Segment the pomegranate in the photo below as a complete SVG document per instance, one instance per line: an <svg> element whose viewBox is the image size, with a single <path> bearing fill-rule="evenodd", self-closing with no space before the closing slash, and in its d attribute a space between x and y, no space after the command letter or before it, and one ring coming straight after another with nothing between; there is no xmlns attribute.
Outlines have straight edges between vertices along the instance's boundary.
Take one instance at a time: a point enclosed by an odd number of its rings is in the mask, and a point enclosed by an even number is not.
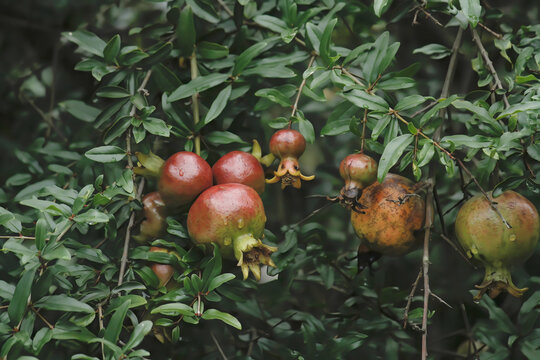
<svg viewBox="0 0 540 360"><path fill-rule="evenodd" d="M358 201L362 194L362 190L376 181L377 177L377 172L378 166L376 161L372 158L362 153L348 155L341 161L339 170L341 177L345 180L345 184L340 191L340 195L333 198L328 198L329 201L338 202L343 206L350 210L360 212L366 207Z"/></svg>
<svg viewBox="0 0 540 360"><path fill-rule="evenodd" d="M183 151L174 154L166 160L162 167L158 183L158 189L161 196L167 207L176 210L191 203L201 192L213 185L212 171L209 165L205 160L195 153Z"/></svg>
<svg viewBox="0 0 540 360"><path fill-rule="evenodd" d="M264 193L265 183L264 170L256 157L248 153L240 151L232 151L223 156L216 162L212 168L212 171L215 184L238 183L246 185L254 189L259 194Z"/></svg>
<svg viewBox="0 0 540 360"><path fill-rule="evenodd" d="M351 211L351 222L356 233L369 249L384 255L399 256L407 253L414 249L421 241L421 236L416 236L418 231L423 229L425 213L425 201L421 196L415 193L415 184L407 178L393 174L388 174L382 183L376 182L364 189L359 202L365 205L365 209L362 213Z"/></svg>
<svg viewBox="0 0 540 360"><path fill-rule="evenodd" d="M291 184L295 188L301 188L301 180L308 181L313 180L316 176L306 176L301 174L298 159L303 153L306 147L306 143L305 139L301 133L295 130L289 129L282 129L273 134L270 140L270 150L272 154L280 159L278 170L274 172L274 177L265 181L268 183L274 183L281 181L282 185L282 189Z"/></svg>
<svg viewBox="0 0 540 360"><path fill-rule="evenodd" d="M251 270L256 280L260 279L260 272L259 263L275 266L270 256L277 248L265 245L260 240L263 236L266 218L262 201L256 191L243 184L230 183L213 186L202 193L192 205L188 214L187 225L190 236L195 243L209 245L213 243L218 244L224 257L237 259L245 280Z"/></svg>
<svg viewBox="0 0 540 360"><path fill-rule="evenodd" d="M523 263L533 254L540 236L540 218L538 212L532 203L520 194L509 190L493 200L496 204L498 210L513 228L508 228L503 224L502 220L491 206L489 201L482 195L475 196L466 201L460 209L457 216L455 224L456 235L459 242L466 252L468 257L483 264L485 268L485 276L482 283L476 286L481 291L473 298L478 301L486 291L490 297L494 298L502 291L506 291L516 297L521 297L528 288L517 288L512 281L510 271L511 266ZM491 197L491 193L487 194Z"/></svg>
<svg viewBox="0 0 540 360"><path fill-rule="evenodd" d="M167 212L166 211L165 205L158 192L151 192L144 196L142 201L144 210L145 219L140 226L140 234L134 237L135 239L141 242L145 242L154 238L156 238L164 234L167 226L166 221Z"/></svg>
<svg viewBox="0 0 540 360"><path fill-rule="evenodd" d="M174 273L174 268L170 265L166 264L154 263L151 268L159 280L159 287L166 286L172 277ZM162 248L158 247L151 247L149 251L152 252L157 252L174 253L167 249Z"/></svg>

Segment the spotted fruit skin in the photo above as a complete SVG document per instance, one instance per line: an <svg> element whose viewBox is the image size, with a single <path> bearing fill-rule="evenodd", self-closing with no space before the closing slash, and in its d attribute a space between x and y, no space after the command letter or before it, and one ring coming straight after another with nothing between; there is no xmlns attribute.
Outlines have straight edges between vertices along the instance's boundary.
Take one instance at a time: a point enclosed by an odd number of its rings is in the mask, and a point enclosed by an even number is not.
<svg viewBox="0 0 540 360"><path fill-rule="evenodd" d="M486 269L486 272L483 283L477 286L481 291L474 299L479 299L486 291L490 297L494 297L504 290L517 297L521 296L527 289L519 289L513 284L510 273L510 267L525 262L534 252L540 237L540 218L537 210L531 202L523 196L516 192L509 190L493 199L499 211L511 226L510 230L506 227L499 216L491 206L489 201L482 195L477 195L466 201L460 209L456 218L455 227L457 239L465 251L468 257L483 264Z"/></svg>
<svg viewBox="0 0 540 360"><path fill-rule="evenodd" d="M165 232L167 226L166 221L167 211L164 203L159 193L157 192L151 192L144 196L143 200L142 200L145 218L140 225L140 234L136 237L139 241L143 242L162 236Z"/></svg>
<svg viewBox="0 0 540 360"><path fill-rule="evenodd" d="M301 180L308 181L313 180L315 176L306 176L301 173L298 159L304 152L306 147L306 143L305 139L301 133L295 130L289 129L282 129L273 134L269 144L271 153L280 159L278 170L274 172L274 177L265 181L268 183L275 183L281 180L282 188L291 185L295 188L301 188Z"/></svg>
<svg viewBox="0 0 540 360"><path fill-rule="evenodd" d="M158 190L167 207L173 209L179 209L191 203L201 192L213 185L213 178L211 168L207 162L197 154L190 152L178 152L167 159L163 165L158 183Z"/></svg>
<svg viewBox="0 0 540 360"><path fill-rule="evenodd" d="M238 183L243 184L252 188L259 194L263 194L265 187L265 183L264 170L256 157L248 153L241 151L232 151L223 156L213 165L212 170L214 181L215 184Z"/></svg>
<svg viewBox="0 0 540 360"><path fill-rule="evenodd" d="M192 205L188 214L187 223L188 231L191 238L195 243L209 245L213 243L219 245L222 255L229 258L236 258L245 278L251 269L256 279L260 279L260 263L275 266L269 256L278 249L263 244L260 240L263 236L266 219L263 203L256 191L246 185L234 183L216 185L203 192Z"/></svg>
<svg viewBox="0 0 540 360"><path fill-rule="evenodd" d="M415 193L414 183L408 179L399 175L388 174L382 184L377 182L365 188L359 201L367 207L362 213L351 211L351 222L356 233L368 248L384 255L397 256L403 255L415 249L421 243L421 238L417 232L423 228L425 215L425 200Z"/></svg>
<svg viewBox="0 0 540 360"><path fill-rule="evenodd" d="M151 267L152 270L159 279L159 288L167 285L172 277L174 273L174 268L170 265L166 264L154 263ZM158 252L171 253L170 250L158 247L151 247L149 251L152 252Z"/></svg>

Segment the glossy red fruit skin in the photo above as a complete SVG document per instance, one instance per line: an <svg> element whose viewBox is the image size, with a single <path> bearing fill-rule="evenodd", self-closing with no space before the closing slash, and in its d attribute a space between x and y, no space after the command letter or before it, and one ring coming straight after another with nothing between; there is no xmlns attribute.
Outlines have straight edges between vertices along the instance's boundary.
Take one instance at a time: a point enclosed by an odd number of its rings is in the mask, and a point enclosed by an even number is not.
<svg viewBox="0 0 540 360"><path fill-rule="evenodd" d="M232 151L223 156L213 165L212 170L215 185L221 184L236 183L243 184L252 188L259 194L263 194L265 187L265 182L264 171L258 160L251 154L241 151Z"/></svg>
<svg viewBox="0 0 540 360"><path fill-rule="evenodd" d="M166 264L154 263L151 268L152 270L158 278L160 282L159 283L159 287L165 286L169 282L172 277L174 273L174 268L170 265ZM155 247L151 247L149 251L152 252L162 252L169 253L172 251L163 248Z"/></svg>
<svg viewBox="0 0 540 360"><path fill-rule="evenodd" d="M344 191L346 191L353 188L362 189L372 184L377 180L377 173L378 165L376 161L369 156L362 153L355 154L351 154L347 156L341 161L339 171L341 176L345 181Z"/></svg>
<svg viewBox="0 0 540 360"><path fill-rule="evenodd" d="M297 158L301 156L305 150L306 146L306 142L305 139L301 133L295 130L289 129L282 129L273 134L270 140L269 145L271 153L277 157L281 158L288 157L292 157Z"/></svg>
<svg viewBox="0 0 540 360"><path fill-rule="evenodd" d="M194 153L185 151L176 153L167 159L163 165L158 183L158 190L167 207L174 209L180 208L192 202L201 192L213 185L213 179L211 167L202 157Z"/></svg>
<svg viewBox="0 0 540 360"><path fill-rule="evenodd" d="M160 236L164 234L166 229L166 219L167 213L165 205L159 193L157 192L151 192L144 196L142 202L145 216L145 220L140 224L140 233L139 237L143 242Z"/></svg>
<svg viewBox="0 0 540 360"><path fill-rule="evenodd" d="M263 237L266 217L262 201L255 190L245 185L236 183L215 185L203 192L192 205L188 214L187 226L190 237L197 244L209 245L213 243L219 245L222 255L226 258L236 258L245 278L247 278L249 271L252 271L256 279L260 279L260 263L275 266L270 257L271 253L278 249L263 244L260 239Z"/></svg>

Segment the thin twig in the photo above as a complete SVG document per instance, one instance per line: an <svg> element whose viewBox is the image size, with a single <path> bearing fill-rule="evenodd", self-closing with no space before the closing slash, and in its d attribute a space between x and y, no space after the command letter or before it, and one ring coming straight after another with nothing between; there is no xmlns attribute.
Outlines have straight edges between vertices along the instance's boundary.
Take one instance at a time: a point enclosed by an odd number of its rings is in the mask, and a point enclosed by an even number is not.
<svg viewBox="0 0 540 360"><path fill-rule="evenodd" d="M469 260L467 257L459 247L449 238L443 234L439 234L441 238L451 246L467 263L472 266L476 268Z"/></svg>
<svg viewBox="0 0 540 360"><path fill-rule="evenodd" d="M364 111L364 114L362 122L362 128L361 143L361 147L360 152L363 153L365 144L366 127L368 110L367 107Z"/></svg>
<svg viewBox="0 0 540 360"><path fill-rule="evenodd" d="M426 10L425 10L423 6L420 5L416 8L423 12L425 16L431 20L437 25L443 27L443 24L434 17Z"/></svg>
<svg viewBox="0 0 540 360"><path fill-rule="evenodd" d="M412 301L412 300L414 296L419 282L421 278L423 273L423 269L421 267L420 270L412 286L411 292L410 293L408 297L406 306L404 310L403 319L403 328L406 328L408 323L408 315Z"/></svg>
<svg viewBox="0 0 540 360"><path fill-rule="evenodd" d="M54 130L62 140L64 142L68 142L68 141L67 137L63 134L62 130L58 127L56 125L49 114L44 113L35 103L32 99L27 96L24 92L22 92L22 96L31 106L40 116L49 126L49 128L55 129Z"/></svg>
<svg viewBox="0 0 540 360"><path fill-rule="evenodd" d="M72 227L74 223L72 221L57 237L55 240L57 242L59 242L71 228Z"/></svg>
<svg viewBox="0 0 540 360"><path fill-rule="evenodd" d="M437 295L433 292L431 290L430 295L446 306L451 309L453 309L454 308L443 299Z"/></svg>
<svg viewBox="0 0 540 360"><path fill-rule="evenodd" d="M412 118L413 118L422 113L430 109L439 103L440 98L439 100L431 102L431 103L417 111L410 116Z"/></svg>
<svg viewBox="0 0 540 360"><path fill-rule="evenodd" d="M313 211L305 217L296 223L291 225L292 226L297 226L303 223L309 219L323 210L334 204L335 203L326 203L326 204L319 208Z"/></svg>
<svg viewBox="0 0 540 360"><path fill-rule="evenodd" d="M211 336L223 360L228 360L228 359L221 347L218 341L213 332L213 331L210 332Z"/></svg>
<svg viewBox="0 0 540 360"><path fill-rule="evenodd" d="M477 46L480 52L482 57L488 68L488 69L493 77L496 85L498 89L505 90L502 85L497 73L491 60L490 59L488 54L482 43L480 38L475 28L471 28L472 33L473 35L473 39ZM510 105L506 96L506 94L503 94L503 101L507 109Z"/></svg>
<svg viewBox="0 0 540 360"><path fill-rule="evenodd" d="M299 87L297 95L294 104L293 104L289 122L288 127L290 130L292 122L292 118L296 113L300 97L301 97L302 91L306 83L307 78L303 78L303 79ZM313 54L310 59L308 64L307 69L311 68L314 62L317 55Z"/></svg>
<svg viewBox="0 0 540 360"><path fill-rule="evenodd" d="M466 309L464 303L461 303L460 306L462 313L463 318L465 327L466 327L466 333L470 343L472 345L475 355L478 351L476 344L471 331L470 325L466 311ZM469 346L467 355L470 355L470 346Z"/></svg>
<svg viewBox="0 0 540 360"><path fill-rule="evenodd" d="M35 306L30 306L31 309L51 330L55 328L54 327L44 316L40 314L38 310L33 307Z"/></svg>
<svg viewBox="0 0 540 360"><path fill-rule="evenodd" d="M429 257L429 246L431 235L431 230L433 223L433 190L432 186L435 184L431 184L427 191L426 199L425 218L425 227L423 251L423 256L422 261L423 265L424 291L423 318L422 316L422 360L427 360L427 337L428 331L427 326L429 307L429 297L431 293L429 281L429 266L430 262ZM430 169L432 173L431 179L435 179L433 168L433 165Z"/></svg>
<svg viewBox="0 0 540 360"><path fill-rule="evenodd" d="M98 320L100 332L104 327L103 316L103 310L102 305L100 302L98 305ZM101 346L102 359L105 360L104 344L102 341Z"/></svg>
<svg viewBox="0 0 540 360"><path fill-rule="evenodd" d="M8 239L12 238L16 239L35 240L35 237L29 236L16 235L12 236L8 235L2 235L1 234L0 239Z"/></svg>
<svg viewBox="0 0 540 360"><path fill-rule="evenodd" d="M355 75L350 72L345 68L344 67L340 67L340 68L343 73L357 84L363 87L365 86Z"/></svg>
<svg viewBox="0 0 540 360"><path fill-rule="evenodd" d="M229 16L233 17L234 15L233 11L229 8L223 0L217 0L217 1L222 8L226 11Z"/></svg>
<svg viewBox="0 0 540 360"><path fill-rule="evenodd" d="M478 21L478 25L490 33L494 36L499 39L502 39L503 37L502 35L496 32L485 25L483 23L479 22Z"/></svg>

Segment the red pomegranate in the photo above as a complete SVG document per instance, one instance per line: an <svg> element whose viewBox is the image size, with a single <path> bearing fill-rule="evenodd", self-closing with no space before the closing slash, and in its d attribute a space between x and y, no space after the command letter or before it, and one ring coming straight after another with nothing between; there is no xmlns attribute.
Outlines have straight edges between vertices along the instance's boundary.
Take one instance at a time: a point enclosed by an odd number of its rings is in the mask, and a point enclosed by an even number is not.
<svg viewBox="0 0 540 360"><path fill-rule="evenodd" d="M174 209L178 209L189 204L203 191L213 185L213 180L211 168L205 160L195 153L185 151L176 153L167 159L162 167L158 183L158 189L161 196L167 207Z"/></svg>
<svg viewBox="0 0 540 360"><path fill-rule="evenodd" d="M255 190L243 184L230 183L213 186L202 193L192 205L188 214L187 225L190 236L195 243L209 245L213 243L219 245L222 255L227 258L236 258L246 280L250 270L256 279L260 280L260 263L275 266L270 256L278 248L267 246L260 241L263 236L266 219L263 203Z"/></svg>
<svg viewBox="0 0 540 360"><path fill-rule="evenodd" d="M265 183L264 170L256 157L248 153L240 151L233 151L224 155L216 162L212 168L212 171L215 184L238 183L243 184L252 188L259 194L264 193Z"/></svg>
<svg viewBox="0 0 540 360"><path fill-rule="evenodd" d="M164 234L167 226L166 221L167 212L163 200L158 192L151 192L144 196L142 202L144 211L145 219L140 226L140 234L134 237L141 242L145 242L158 237Z"/></svg>
<svg viewBox="0 0 540 360"><path fill-rule="evenodd" d="M159 287L166 286L172 277L174 273L174 268L170 265L166 264L154 263L151 268L159 280ZM156 247L151 247L149 251L152 252L157 252L172 253L174 252L167 249Z"/></svg>
<svg viewBox="0 0 540 360"><path fill-rule="evenodd" d="M278 170L274 172L274 177L265 181L268 183L274 183L281 181L282 185L282 189L291 184L295 188L301 188L301 180L308 181L313 180L316 176L306 176L301 174L298 159L303 153L306 147L306 143L305 139L301 133L295 130L289 129L282 129L273 134L269 144L271 153L280 159Z"/></svg>
<svg viewBox="0 0 540 360"><path fill-rule="evenodd" d="M482 264L485 268L485 276L483 282L476 286L481 291L473 298L478 301L486 291L490 297L494 298L502 291L506 291L516 297L521 297L528 288L517 288L512 281L509 267L525 262L534 252L540 236L540 217L534 205L527 199L518 193L509 190L497 197L492 199L496 204L498 210L511 226L509 229L491 206L489 201L482 195L476 195L465 202L458 212L455 224L456 235L461 245L469 258Z"/></svg>

